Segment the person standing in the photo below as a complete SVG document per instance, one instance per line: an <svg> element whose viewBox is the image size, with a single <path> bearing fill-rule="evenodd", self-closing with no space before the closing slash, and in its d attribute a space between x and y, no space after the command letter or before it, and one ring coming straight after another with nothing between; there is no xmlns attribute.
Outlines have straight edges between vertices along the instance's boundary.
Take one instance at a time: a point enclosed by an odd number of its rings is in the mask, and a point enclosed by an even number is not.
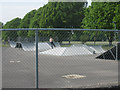
<svg viewBox="0 0 120 90"><path fill-rule="evenodd" d="M54 43L53 44L53 39L54 38L50 37L49 41L51 44L52 50L54 45L55 48L56 47Z"/></svg>

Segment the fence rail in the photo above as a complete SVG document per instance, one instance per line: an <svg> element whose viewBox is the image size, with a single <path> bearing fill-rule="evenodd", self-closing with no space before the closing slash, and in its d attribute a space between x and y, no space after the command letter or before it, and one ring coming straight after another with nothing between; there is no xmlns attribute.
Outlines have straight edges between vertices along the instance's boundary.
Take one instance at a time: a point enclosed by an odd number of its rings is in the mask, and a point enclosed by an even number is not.
<svg viewBox="0 0 120 90"><path fill-rule="evenodd" d="M72 28L17 28L15 29L0 29L0 31L6 31L19 30L43 30L41 31L46 30L62 30L66 31L70 30L83 31L101 31L114 32L120 32L120 30L106 29L86 29Z"/></svg>

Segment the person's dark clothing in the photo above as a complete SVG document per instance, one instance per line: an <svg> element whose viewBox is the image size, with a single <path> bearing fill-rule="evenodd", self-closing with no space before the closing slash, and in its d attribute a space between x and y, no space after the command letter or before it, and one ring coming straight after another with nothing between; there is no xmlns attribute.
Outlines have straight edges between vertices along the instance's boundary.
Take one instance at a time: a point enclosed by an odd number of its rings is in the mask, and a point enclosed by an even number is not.
<svg viewBox="0 0 120 90"><path fill-rule="evenodd" d="M56 47L54 43L53 42L49 42L51 43L52 50L54 45L55 48Z"/></svg>

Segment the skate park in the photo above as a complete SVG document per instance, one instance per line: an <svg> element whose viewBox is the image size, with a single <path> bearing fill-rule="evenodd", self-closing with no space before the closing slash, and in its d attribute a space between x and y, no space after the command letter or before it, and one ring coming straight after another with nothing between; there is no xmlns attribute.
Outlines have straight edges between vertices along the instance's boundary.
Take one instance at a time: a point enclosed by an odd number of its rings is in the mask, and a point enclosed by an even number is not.
<svg viewBox="0 0 120 90"><path fill-rule="evenodd" d="M96 58L99 56L107 52L109 50L104 50L102 46L100 45L91 45L74 43L68 47L66 47L59 44L61 43L55 42L56 47L51 48L51 44L47 41L45 42L38 42L38 78L39 84L37 85L41 88L95 88L108 87L117 86L118 84L118 60L113 60L105 58ZM35 88L36 82L36 59L35 61L36 53L36 42L32 42L14 41L11 40L8 47L3 47L2 50L2 58L4 59L2 63L3 68L2 77L3 88ZM115 50L111 50L113 48L109 49L114 53L115 53Z"/></svg>
<svg viewBox="0 0 120 90"><path fill-rule="evenodd" d="M112 2L102 0L97 2L97 0L84 0L80 1L76 0L72 1L64 0L33 0L24 2L19 0L17 2L4 0L5 1L1 1L2 5L2 17L4 17L0 19L0 56L1 60L0 87L3 90L56 90L63 90L61 89L70 90L110 90L115 90L120 88L120 83L119 79L120 73L119 74L120 56L120 12L119 14L120 6L120 1L116 1Z"/></svg>
<svg viewBox="0 0 120 90"><path fill-rule="evenodd" d="M57 55L53 55L39 54L39 64L38 62L39 68L38 66L39 72L39 87L42 88L87 88L106 87L117 86L118 84L118 62L115 60L106 60L96 59L94 58L98 56L96 54L88 53L85 55L79 53L80 55L65 56L61 55L62 56ZM2 48L3 52L3 60L4 58L3 65L3 73L2 71L3 77L2 76L3 81L3 88L34 88L35 86L35 62L34 58L35 56L34 51L26 51L16 48L6 47L4 47ZM48 51L51 49L47 50Z"/></svg>

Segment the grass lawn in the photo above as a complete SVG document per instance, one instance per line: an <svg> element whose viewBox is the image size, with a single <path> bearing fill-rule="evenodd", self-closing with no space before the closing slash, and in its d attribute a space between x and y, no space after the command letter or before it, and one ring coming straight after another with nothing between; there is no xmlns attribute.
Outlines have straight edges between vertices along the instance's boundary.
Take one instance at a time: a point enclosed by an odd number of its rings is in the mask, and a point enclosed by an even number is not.
<svg viewBox="0 0 120 90"><path fill-rule="evenodd" d="M0 47L8 47L10 45L6 44L0 44Z"/></svg>
<svg viewBox="0 0 120 90"><path fill-rule="evenodd" d="M61 47L69 47L73 44L68 44L66 45L61 45Z"/></svg>
<svg viewBox="0 0 120 90"><path fill-rule="evenodd" d="M109 46L109 42L105 41L101 42L103 41L97 41L95 44L95 45L99 45L103 47L102 48L105 50L108 50L112 48L112 47L116 45L117 42L114 41L112 44L113 44L113 46ZM82 44L82 42L80 41L71 41L70 45L68 42L69 41L63 41L61 46L64 47L69 47L74 44ZM84 44L88 45L94 45L94 43L93 41L89 41Z"/></svg>
<svg viewBox="0 0 120 90"><path fill-rule="evenodd" d="M101 47L105 50L108 50L112 48L114 46L110 46L109 45L105 46L103 46Z"/></svg>

